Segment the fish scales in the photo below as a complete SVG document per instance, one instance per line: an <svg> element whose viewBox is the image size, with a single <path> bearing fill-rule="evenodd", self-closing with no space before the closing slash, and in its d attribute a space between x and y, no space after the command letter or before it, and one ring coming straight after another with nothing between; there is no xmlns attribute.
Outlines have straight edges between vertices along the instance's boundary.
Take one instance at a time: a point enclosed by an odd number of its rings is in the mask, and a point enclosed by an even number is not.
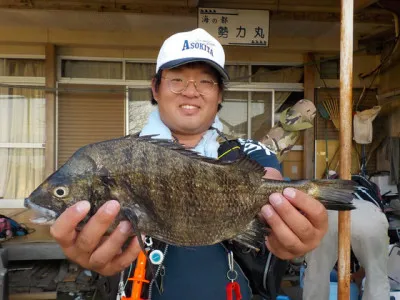
<svg viewBox="0 0 400 300"><path fill-rule="evenodd" d="M121 151L125 153L131 153L131 157L126 156L126 163L131 163L134 176L125 175L121 178L130 178L131 193L142 200L137 202L146 210L149 221L139 225L141 230L153 236L174 241L174 243L189 245L206 244L212 243L224 236L234 237L240 228L244 228L254 217L266 200L265 193L256 193L260 188L261 176L259 172L248 172L241 170L234 172L231 165L217 165L198 159L194 159L187 155L178 153L168 148L161 148L155 144L149 143L140 143L133 151ZM109 153L109 144L99 144L105 148L94 152ZM111 164L110 168L112 172L115 164ZM122 173L122 170L116 170L115 173ZM133 144L129 143L126 147L130 148ZM121 150L127 148L119 146ZM150 203L150 207L144 207ZM117 178L117 185L120 185Z"/></svg>
<svg viewBox="0 0 400 300"><path fill-rule="evenodd" d="M307 181L287 182L262 179L265 169L253 161L245 157L231 163L221 162L200 156L170 141L152 139L148 137L127 136L123 138L92 144L81 148L63 166L43 182L25 201L26 206L33 208L53 219L69 206L80 200L88 199L92 206L91 215L108 200L115 199L121 203L121 211L117 222L129 216L134 216L130 220L138 231L172 244L186 246L209 245L228 239L235 239L247 245L251 245L253 240L265 231L265 224L255 221L262 206L268 202L268 196L274 192L282 192L285 187L292 186L302 190L319 199L329 209L352 209L351 199L352 185L346 181ZM337 199L332 199L335 194Z"/></svg>

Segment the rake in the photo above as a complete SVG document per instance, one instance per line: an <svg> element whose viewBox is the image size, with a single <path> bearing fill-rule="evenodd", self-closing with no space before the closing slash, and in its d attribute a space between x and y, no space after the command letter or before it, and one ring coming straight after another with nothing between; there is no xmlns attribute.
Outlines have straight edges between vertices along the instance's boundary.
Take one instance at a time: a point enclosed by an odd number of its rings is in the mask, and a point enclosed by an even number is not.
<svg viewBox="0 0 400 300"><path fill-rule="evenodd" d="M330 98L323 101L322 100L322 105L323 105L330 118L334 125L337 130L341 129L340 128L340 112L339 101L338 99Z"/></svg>

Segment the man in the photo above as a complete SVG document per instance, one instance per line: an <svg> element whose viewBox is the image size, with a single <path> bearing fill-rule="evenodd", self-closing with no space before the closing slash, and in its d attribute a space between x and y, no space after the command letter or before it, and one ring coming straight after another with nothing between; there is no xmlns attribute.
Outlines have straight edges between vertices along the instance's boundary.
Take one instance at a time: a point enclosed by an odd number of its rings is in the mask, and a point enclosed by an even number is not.
<svg viewBox="0 0 400 300"><path fill-rule="evenodd" d="M157 102L158 108L150 117L141 134L158 134L158 137L172 139L205 156L217 158L219 145L217 142L218 130L223 128L216 115L221 106L224 82L229 77L224 69L225 55L221 44L204 30L198 29L189 32L177 33L166 40L160 50L157 61L156 74L152 82L153 101ZM104 234L118 213L120 208L118 202L110 200L94 215L78 234L75 227L88 213L90 206L88 202L83 201L66 210L51 228L51 233L61 246L67 257L84 267L105 275L112 275L128 267L136 258L140 250L136 237L122 252L121 247L132 233L129 223L123 221L107 239L103 239ZM325 208L316 200L298 190L286 189L283 194L273 193L269 199L270 203L262 208L260 213L273 231L266 239L266 246L272 253L282 259L288 259L302 255L316 247L327 230L327 214ZM228 262L224 246L218 245L188 248L170 246L164 262L166 268L162 294L152 293L153 299L220 299L225 296L225 285L230 282L227 278ZM255 158L265 166L267 178L282 179L276 160L267 150L263 149L264 157ZM243 299L250 299L251 293L247 280L240 268L235 263L234 267L242 291ZM242 149L249 149L246 141L242 141ZM260 146L256 145L258 151Z"/></svg>
<svg viewBox="0 0 400 300"><path fill-rule="evenodd" d="M365 270L365 286L361 300L390 299L390 289L388 275L388 248L389 244L388 231L389 223L383 211L383 205L375 186L361 175L353 175L351 179L359 185L355 191L355 198L353 203L357 209L351 210L351 246L354 253L360 264ZM307 267L304 274L303 300L325 299L329 299L330 289L330 274L337 260L338 254L338 211L328 211L328 217L329 229L318 247L305 256ZM335 171L330 171L329 174L331 179L338 177Z"/></svg>

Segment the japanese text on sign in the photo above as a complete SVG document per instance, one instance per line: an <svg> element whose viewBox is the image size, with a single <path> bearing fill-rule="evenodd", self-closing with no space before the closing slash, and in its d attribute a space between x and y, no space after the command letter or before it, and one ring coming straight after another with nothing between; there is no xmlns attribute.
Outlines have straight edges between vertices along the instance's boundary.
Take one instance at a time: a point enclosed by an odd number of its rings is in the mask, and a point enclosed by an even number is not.
<svg viewBox="0 0 400 300"><path fill-rule="evenodd" d="M269 11L255 10L220 9L208 8L198 8L198 27L205 29L216 38L224 45L264 46L268 46L269 22Z"/></svg>

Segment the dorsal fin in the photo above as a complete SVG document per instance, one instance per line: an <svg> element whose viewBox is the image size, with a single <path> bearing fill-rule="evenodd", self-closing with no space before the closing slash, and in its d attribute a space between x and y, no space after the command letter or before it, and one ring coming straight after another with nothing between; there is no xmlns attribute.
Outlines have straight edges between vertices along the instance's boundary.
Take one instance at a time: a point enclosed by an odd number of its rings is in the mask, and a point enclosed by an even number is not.
<svg viewBox="0 0 400 300"><path fill-rule="evenodd" d="M202 156L197 152L193 151L189 148L185 148L184 145L178 143L168 139L163 139L153 138L157 136L158 135L146 135L144 136L131 136L131 138L136 140L137 141L142 142L146 142L162 147L166 148L170 150L178 152L178 153L189 157L195 159L201 160L206 162L218 164L220 163L219 161L215 159Z"/></svg>
<svg viewBox="0 0 400 300"><path fill-rule="evenodd" d="M168 139L161 139L153 138L158 135L150 135L142 136L134 135L129 137L138 141L148 142L177 152L183 155L209 163L218 165L222 165L226 166L230 165L232 166L248 172L256 172L260 173L260 176L264 175L265 171L263 166L256 161L251 159L243 153L238 159L231 161L222 161L212 158L205 157L196 152L186 148L181 144L180 144Z"/></svg>
<svg viewBox="0 0 400 300"><path fill-rule="evenodd" d="M257 161L253 160L247 156L245 155L243 155L236 160L231 162L233 164L237 167L243 170L245 170L249 172L256 172L260 173L261 176L265 174L265 170L263 166L258 163Z"/></svg>

